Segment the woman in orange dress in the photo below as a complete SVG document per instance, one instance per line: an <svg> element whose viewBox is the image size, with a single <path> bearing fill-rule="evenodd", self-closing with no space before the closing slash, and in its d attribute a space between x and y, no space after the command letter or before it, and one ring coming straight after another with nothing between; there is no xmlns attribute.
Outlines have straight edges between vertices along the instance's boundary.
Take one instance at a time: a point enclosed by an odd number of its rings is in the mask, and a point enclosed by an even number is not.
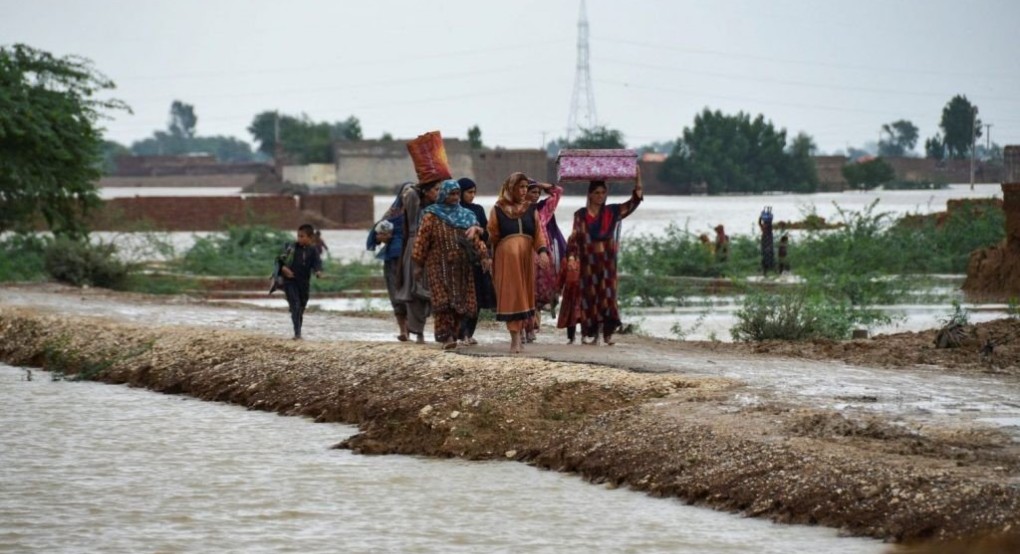
<svg viewBox="0 0 1020 554"><path fill-rule="evenodd" d="M523 173L515 172L504 181L496 204L489 214L488 230L493 252L493 276L496 294L496 320L506 322L511 338L510 353L522 352L522 333L529 318L535 316L535 280L534 253L539 253L538 262L541 268L550 264L546 239L534 206L527 199L528 177Z"/></svg>

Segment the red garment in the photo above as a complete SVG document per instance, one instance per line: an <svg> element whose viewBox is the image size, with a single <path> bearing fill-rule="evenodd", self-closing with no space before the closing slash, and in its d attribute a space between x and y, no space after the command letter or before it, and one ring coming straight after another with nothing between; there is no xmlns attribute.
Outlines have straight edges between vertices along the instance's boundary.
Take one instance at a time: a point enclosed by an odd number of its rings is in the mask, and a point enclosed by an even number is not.
<svg viewBox="0 0 1020 554"><path fill-rule="evenodd" d="M580 261L575 257L568 257L562 265L558 280L558 284L561 291L561 299L560 310L557 322L557 328L569 328L582 323L580 274Z"/></svg>
<svg viewBox="0 0 1020 554"><path fill-rule="evenodd" d="M583 207L575 212L573 230L570 238L577 243L581 265L581 287L582 333L584 337L596 337L600 329L607 338L620 327L620 320L617 293L617 276L618 228L620 221L630 215L642 202L642 198L633 193L629 200L621 204L604 204L595 216L589 215L587 208Z"/></svg>

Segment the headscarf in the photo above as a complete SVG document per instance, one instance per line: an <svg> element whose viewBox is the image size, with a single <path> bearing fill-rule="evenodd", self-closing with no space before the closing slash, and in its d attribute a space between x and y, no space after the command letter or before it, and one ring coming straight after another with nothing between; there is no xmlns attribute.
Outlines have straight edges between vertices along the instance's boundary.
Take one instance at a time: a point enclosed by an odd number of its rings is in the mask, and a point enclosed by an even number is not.
<svg viewBox="0 0 1020 554"><path fill-rule="evenodd" d="M458 185L459 184L462 194L477 187L477 185L472 179L464 177L457 180Z"/></svg>
<svg viewBox="0 0 1020 554"><path fill-rule="evenodd" d="M496 205L500 209L511 219L518 219L526 213L531 204L527 201L526 197L520 201L514 200L513 190L522 179L528 179L523 173L515 172L510 175L503 183Z"/></svg>
<svg viewBox="0 0 1020 554"><path fill-rule="evenodd" d="M450 205L445 202L446 198L452 191L460 190L460 186L456 180L449 179L443 182L440 188L439 197L436 202L425 208L424 212L432 214L451 226L458 229L465 229L478 224L478 222L474 212L460 205L460 203Z"/></svg>

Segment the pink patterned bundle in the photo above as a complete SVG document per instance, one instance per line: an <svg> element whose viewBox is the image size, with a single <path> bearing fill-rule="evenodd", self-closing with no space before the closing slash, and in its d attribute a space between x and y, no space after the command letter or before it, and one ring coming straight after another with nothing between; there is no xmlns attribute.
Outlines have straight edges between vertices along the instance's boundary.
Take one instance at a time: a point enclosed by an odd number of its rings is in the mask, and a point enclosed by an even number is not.
<svg viewBox="0 0 1020 554"><path fill-rule="evenodd" d="M637 177L637 154L635 150L617 149L570 149L560 151L557 161L558 181L634 181Z"/></svg>

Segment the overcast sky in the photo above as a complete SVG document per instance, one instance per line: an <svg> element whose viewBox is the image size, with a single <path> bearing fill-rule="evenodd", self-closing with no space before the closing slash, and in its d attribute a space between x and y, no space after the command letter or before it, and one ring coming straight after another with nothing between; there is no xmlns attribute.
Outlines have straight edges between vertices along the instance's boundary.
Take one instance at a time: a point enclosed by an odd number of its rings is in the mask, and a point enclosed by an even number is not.
<svg viewBox="0 0 1020 554"><path fill-rule="evenodd" d="M401 139L439 128L445 136L465 138L468 127L478 124L486 146L539 147L542 141L565 135L574 82L580 0L330 0L0 0L0 44L25 43L60 55L75 54L87 57L119 86L113 94L135 110L106 123L109 138L127 144L166 127L170 103L177 98L196 106L199 135L228 134L252 141L246 129L256 112L272 109L322 120L360 119L366 139L388 132ZM790 133L808 132L825 154L877 141L881 124L907 118L920 128L921 142L936 132L942 109L953 95L964 94L979 107L981 120L991 125L992 142L1020 145L1020 1L1014 0L859 0L855 2L793 0L587 0L591 75L599 123L622 131L630 147L677 138L703 108L762 115Z"/></svg>

